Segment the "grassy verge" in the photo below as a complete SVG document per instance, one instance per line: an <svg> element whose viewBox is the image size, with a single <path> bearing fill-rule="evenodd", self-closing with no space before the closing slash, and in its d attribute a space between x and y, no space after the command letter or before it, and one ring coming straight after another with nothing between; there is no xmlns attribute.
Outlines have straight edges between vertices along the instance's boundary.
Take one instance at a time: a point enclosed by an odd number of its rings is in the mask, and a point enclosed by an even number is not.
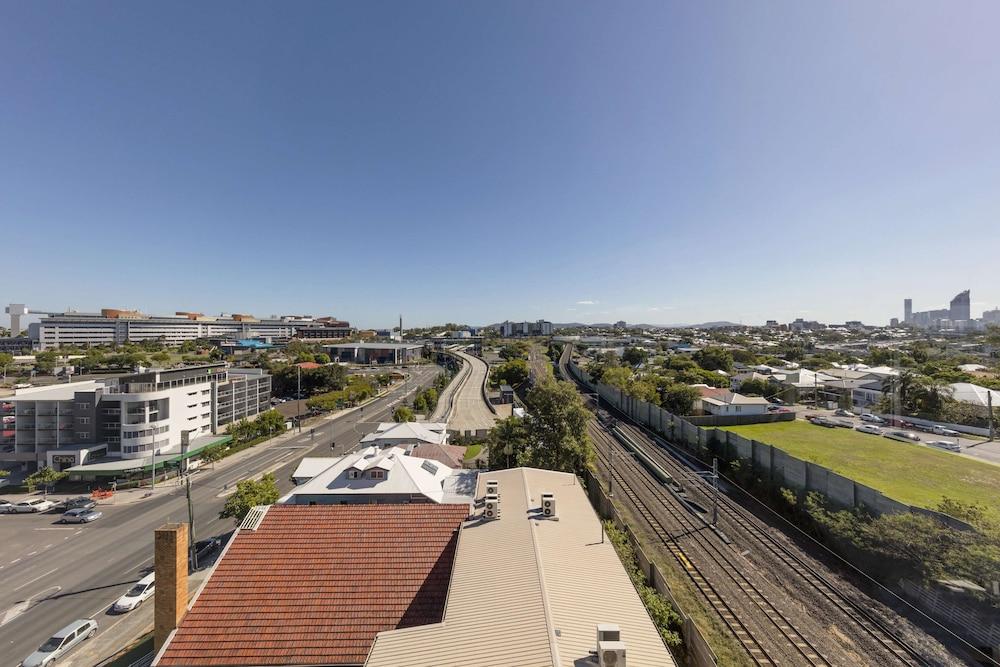
<svg viewBox="0 0 1000 667"><path fill-rule="evenodd" d="M464 455L464 460L468 461L478 456L482 449L482 444L473 444L466 447Z"/></svg>
<svg viewBox="0 0 1000 667"><path fill-rule="evenodd" d="M655 562L667 583L672 595L683 612L692 618L706 641L717 656L719 665L738 667L752 667L753 663L745 651L718 615L706 603L688 576L680 568L673 558L665 557L657 539L651 537L646 528L628 508L616 502L614 503L619 513L625 519L635 532L645 553Z"/></svg>
<svg viewBox="0 0 1000 667"><path fill-rule="evenodd" d="M898 501L920 507L933 508L945 497L984 506L995 518L1000 519L1000 505L995 501L1000 494L1000 467L918 444L909 444L841 428L828 429L797 420L791 422L725 427L741 436L772 445L798 458L818 464L873 488Z"/></svg>

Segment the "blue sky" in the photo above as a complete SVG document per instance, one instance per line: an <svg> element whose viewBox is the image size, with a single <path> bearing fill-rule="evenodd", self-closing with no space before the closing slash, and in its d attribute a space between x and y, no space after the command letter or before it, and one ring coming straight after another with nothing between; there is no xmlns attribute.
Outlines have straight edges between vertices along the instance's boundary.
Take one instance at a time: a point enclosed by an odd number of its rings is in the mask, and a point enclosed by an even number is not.
<svg viewBox="0 0 1000 667"><path fill-rule="evenodd" d="M401 311L411 325L453 321L481 324L511 318L662 323L808 318L884 322L912 295L917 309L943 306L954 293L971 287L974 313L1000 304L1000 61L995 40L1000 8L996 3L751 2L715 3L463 2L416 3L78 2L0 4L0 228L6 251L0 298L42 309L132 307L156 313L177 311L334 314L366 326L389 325Z"/></svg>

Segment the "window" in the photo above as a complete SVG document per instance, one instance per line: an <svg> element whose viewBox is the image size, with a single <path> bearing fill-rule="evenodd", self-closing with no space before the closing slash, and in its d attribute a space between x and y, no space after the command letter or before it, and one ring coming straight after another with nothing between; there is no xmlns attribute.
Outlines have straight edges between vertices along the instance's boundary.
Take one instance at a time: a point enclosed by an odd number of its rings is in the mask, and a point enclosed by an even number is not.
<svg viewBox="0 0 1000 667"><path fill-rule="evenodd" d="M370 479L385 479L385 471L377 469L370 471Z"/></svg>
<svg viewBox="0 0 1000 667"><path fill-rule="evenodd" d="M81 409L89 409L90 407L90 403L88 402L77 402L76 404L76 408Z"/></svg>
<svg viewBox="0 0 1000 667"><path fill-rule="evenodd" d="M86 439L89 437L89 433L85 431L81 432L77 432L77 438L82 439Z"/></svg>
<svg viewBox="0 0 1000 667"><path fill-rule="evenodd" d="M81 425L86 425L90 423L90 418L88 417L79 417L78 420Z"/></svg>
<svg viewBox="0 0 1000 667"><path fill-rule="evenodd" d="M347 475L348 479L358 479L360 476L360 471L359 471L355 469L352 469L347 472Z"/></svg>

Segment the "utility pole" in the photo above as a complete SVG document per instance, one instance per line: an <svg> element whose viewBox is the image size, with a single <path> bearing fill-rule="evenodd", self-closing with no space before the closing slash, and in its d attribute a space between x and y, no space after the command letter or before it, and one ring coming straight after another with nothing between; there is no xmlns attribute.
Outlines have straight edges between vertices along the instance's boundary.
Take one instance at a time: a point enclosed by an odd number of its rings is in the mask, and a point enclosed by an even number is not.
<svg viewBox="0 0 1000 667"><path fill-rule="evenodd" d="M995 435L994 422L994 416L992 398L992 389L987 389L988 419L989 417L989 437L990 441L994 440Z"/></svg>
<svg viewBox="0 0 1000 667"><path fill-rule="evenodd" d="M718 481L719 477L718 472L718 461L717 457L713 457L713 463L712 474L714 491L713 494L713 503L712 524L713 526L717 525L718 509L719 485Z"/></svg>
<svg viewBox="0 0 1000 667"><path fill-rule="evenodd" d="M297 364L297 391L296 395L297 407L297 421L299 434L302 430L301 421L301 366Z"/></svg>
<svg viewBox="0 0 1000 667"><path fill-rule="evenodd" d="M189 522L189 547L191 560L193 569L198 569L197 557L194 517L190 486L190 477L186 477L186 497Z"/></svg>
<svg viewBox="0 0 1000 667"><path fill-rule="evenodd" d="M155 442L151 446L151 461L152 467L151 480L151 484L150 488L151 490L155 489L155 457L156 453Z"/></svg>

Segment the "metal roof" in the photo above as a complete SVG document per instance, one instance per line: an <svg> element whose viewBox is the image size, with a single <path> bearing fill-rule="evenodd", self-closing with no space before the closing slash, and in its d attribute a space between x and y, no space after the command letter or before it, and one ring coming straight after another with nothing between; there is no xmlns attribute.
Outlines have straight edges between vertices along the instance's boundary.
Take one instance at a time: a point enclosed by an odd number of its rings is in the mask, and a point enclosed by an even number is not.
<svg viewBox="0 0 1000 667"><path fill-rule="evenodd" d="M567 473L521 468L490 472L486 477L500 484L500 520L488 521L474 519L464 525L460 537L443 622L378 634L365 666L374 667L567 667L592 663L591 651L596 650L596 626L600 623L619 624L631 667L675 665L608 539L602 540L602 528L575 476ZM542 492L555 493L558 521L541 519L538 512ZM479 491L481 496L485 482L481 479Z"/></svg>

